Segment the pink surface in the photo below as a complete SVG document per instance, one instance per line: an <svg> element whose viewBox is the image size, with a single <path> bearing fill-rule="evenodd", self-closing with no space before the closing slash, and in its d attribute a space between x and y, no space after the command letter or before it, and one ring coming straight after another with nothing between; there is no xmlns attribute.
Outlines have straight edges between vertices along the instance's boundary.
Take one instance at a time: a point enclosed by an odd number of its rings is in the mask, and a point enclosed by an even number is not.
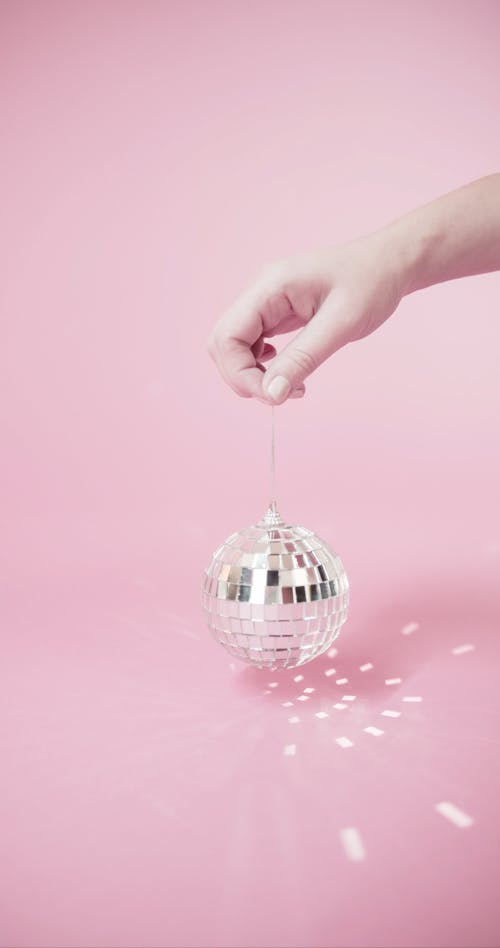
<svg viewBox="0 0 500 948"><path fill-rule="evenodd" d="M369 231L419 202L494 170L500 146L498 31L500 15L497 2L377 3L206 3L3 3L0 9L0 72L3 134L1 179L2 424L0 934L2 946L426 946L499 945L499 521L498 378L500 275L494 274L433 288L411 297L377 334L340 352L309 381L307 397L277 411L279 507L286 517L318 531L341 555L351 580L352 608L335 656L324 656L301 670L270 674L234 665L202 625L199 590L203 566L224 536L260 518L267 502L270 412L261 403L239 399L219 380L205 350L205 338L218 315L267 260ZM435 806L451 802L458 825Z"/></svg>

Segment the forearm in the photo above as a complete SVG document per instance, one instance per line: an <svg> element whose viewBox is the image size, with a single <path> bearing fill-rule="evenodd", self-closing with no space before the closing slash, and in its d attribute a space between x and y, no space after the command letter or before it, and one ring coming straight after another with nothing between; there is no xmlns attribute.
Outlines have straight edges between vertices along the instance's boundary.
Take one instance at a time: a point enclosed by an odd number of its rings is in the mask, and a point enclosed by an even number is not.
<svg viewBox="0 0 500 948"><path fill-rule="evenodd" d="M412 211L388 225L383 231L394 249L402 275L401 280L403 295L436 283L476 274L500 270L500 174L493 174L470 183Z"/></svg>
<svg viewBox="0 0 500 948"><path fill-rule="evenodd" d="M500 173L475 181L414 210L372 233L338 246L279 261L263 273L222 316L209 339L209 351L225 379L239 395L255 397L269 404L281 404L288 399L304 395L306 378L339 348L374 331L395 311L403 296L435 283L500 269ZM265 340L298 329L297 335L279 352ZM267 370L262 363L270 360Z"/></svg>

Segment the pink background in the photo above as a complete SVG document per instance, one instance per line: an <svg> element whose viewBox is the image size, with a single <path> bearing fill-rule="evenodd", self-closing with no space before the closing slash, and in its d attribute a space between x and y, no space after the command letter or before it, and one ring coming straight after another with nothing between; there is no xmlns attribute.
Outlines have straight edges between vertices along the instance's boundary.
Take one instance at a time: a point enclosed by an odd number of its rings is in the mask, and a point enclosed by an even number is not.
<svg viewBox="0 0 500 948"><path fill-rule="evenodd" d="M260 518L268 501L269 408L237 397L220 380L205 350L205 339L219 314L268 260L367 232L431 197L499 168L500 5L496 2L276 2L3 2L0 6L1 177L1 645L0 939L3 946L496 946L500 941L499 866L499 419L500 274L491 274L432 288L408 298L378 333L341 351L309 380L307 397L277 411L279 507L287 518L316 530L342 556L351 581L352 608L335 657L324 656L301 670L269 674L232 663L205 631L198 601L202 570L225 535ZM457 826L435 808L449 801L470 819ZM358 860L345 845L347 828L358 832ZM343 710L332 707L346 694L357 696Z"/></svg>

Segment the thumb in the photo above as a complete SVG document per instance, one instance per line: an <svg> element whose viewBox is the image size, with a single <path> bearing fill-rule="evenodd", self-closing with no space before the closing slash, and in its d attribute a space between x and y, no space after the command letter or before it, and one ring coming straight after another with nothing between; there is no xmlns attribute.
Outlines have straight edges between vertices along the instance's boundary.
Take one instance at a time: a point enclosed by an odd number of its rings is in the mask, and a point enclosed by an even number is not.
<svg viewBox="0 0 500 948"><path fill-rule="evenodd" d="M263 381L263 390L266 397L274 404L282 404L292 391L302 386L306 378L316 370L327 358L348 341L348 335L345 316L339 301L326 301L308 323L276 357L265 374Z"/></svg>

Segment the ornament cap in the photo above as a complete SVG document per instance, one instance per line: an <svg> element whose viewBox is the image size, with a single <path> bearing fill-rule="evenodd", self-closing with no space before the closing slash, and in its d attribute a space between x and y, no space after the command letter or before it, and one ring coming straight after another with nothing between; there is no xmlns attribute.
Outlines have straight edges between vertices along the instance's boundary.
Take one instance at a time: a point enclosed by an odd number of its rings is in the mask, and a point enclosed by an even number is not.
<svg viewBox="0 0 500 948"><path fill-rule="evenodd" d="M264 517L259 521L258 526L268 527L283 526L286 524L277 510L275 499L270 504Z"/></svg>

